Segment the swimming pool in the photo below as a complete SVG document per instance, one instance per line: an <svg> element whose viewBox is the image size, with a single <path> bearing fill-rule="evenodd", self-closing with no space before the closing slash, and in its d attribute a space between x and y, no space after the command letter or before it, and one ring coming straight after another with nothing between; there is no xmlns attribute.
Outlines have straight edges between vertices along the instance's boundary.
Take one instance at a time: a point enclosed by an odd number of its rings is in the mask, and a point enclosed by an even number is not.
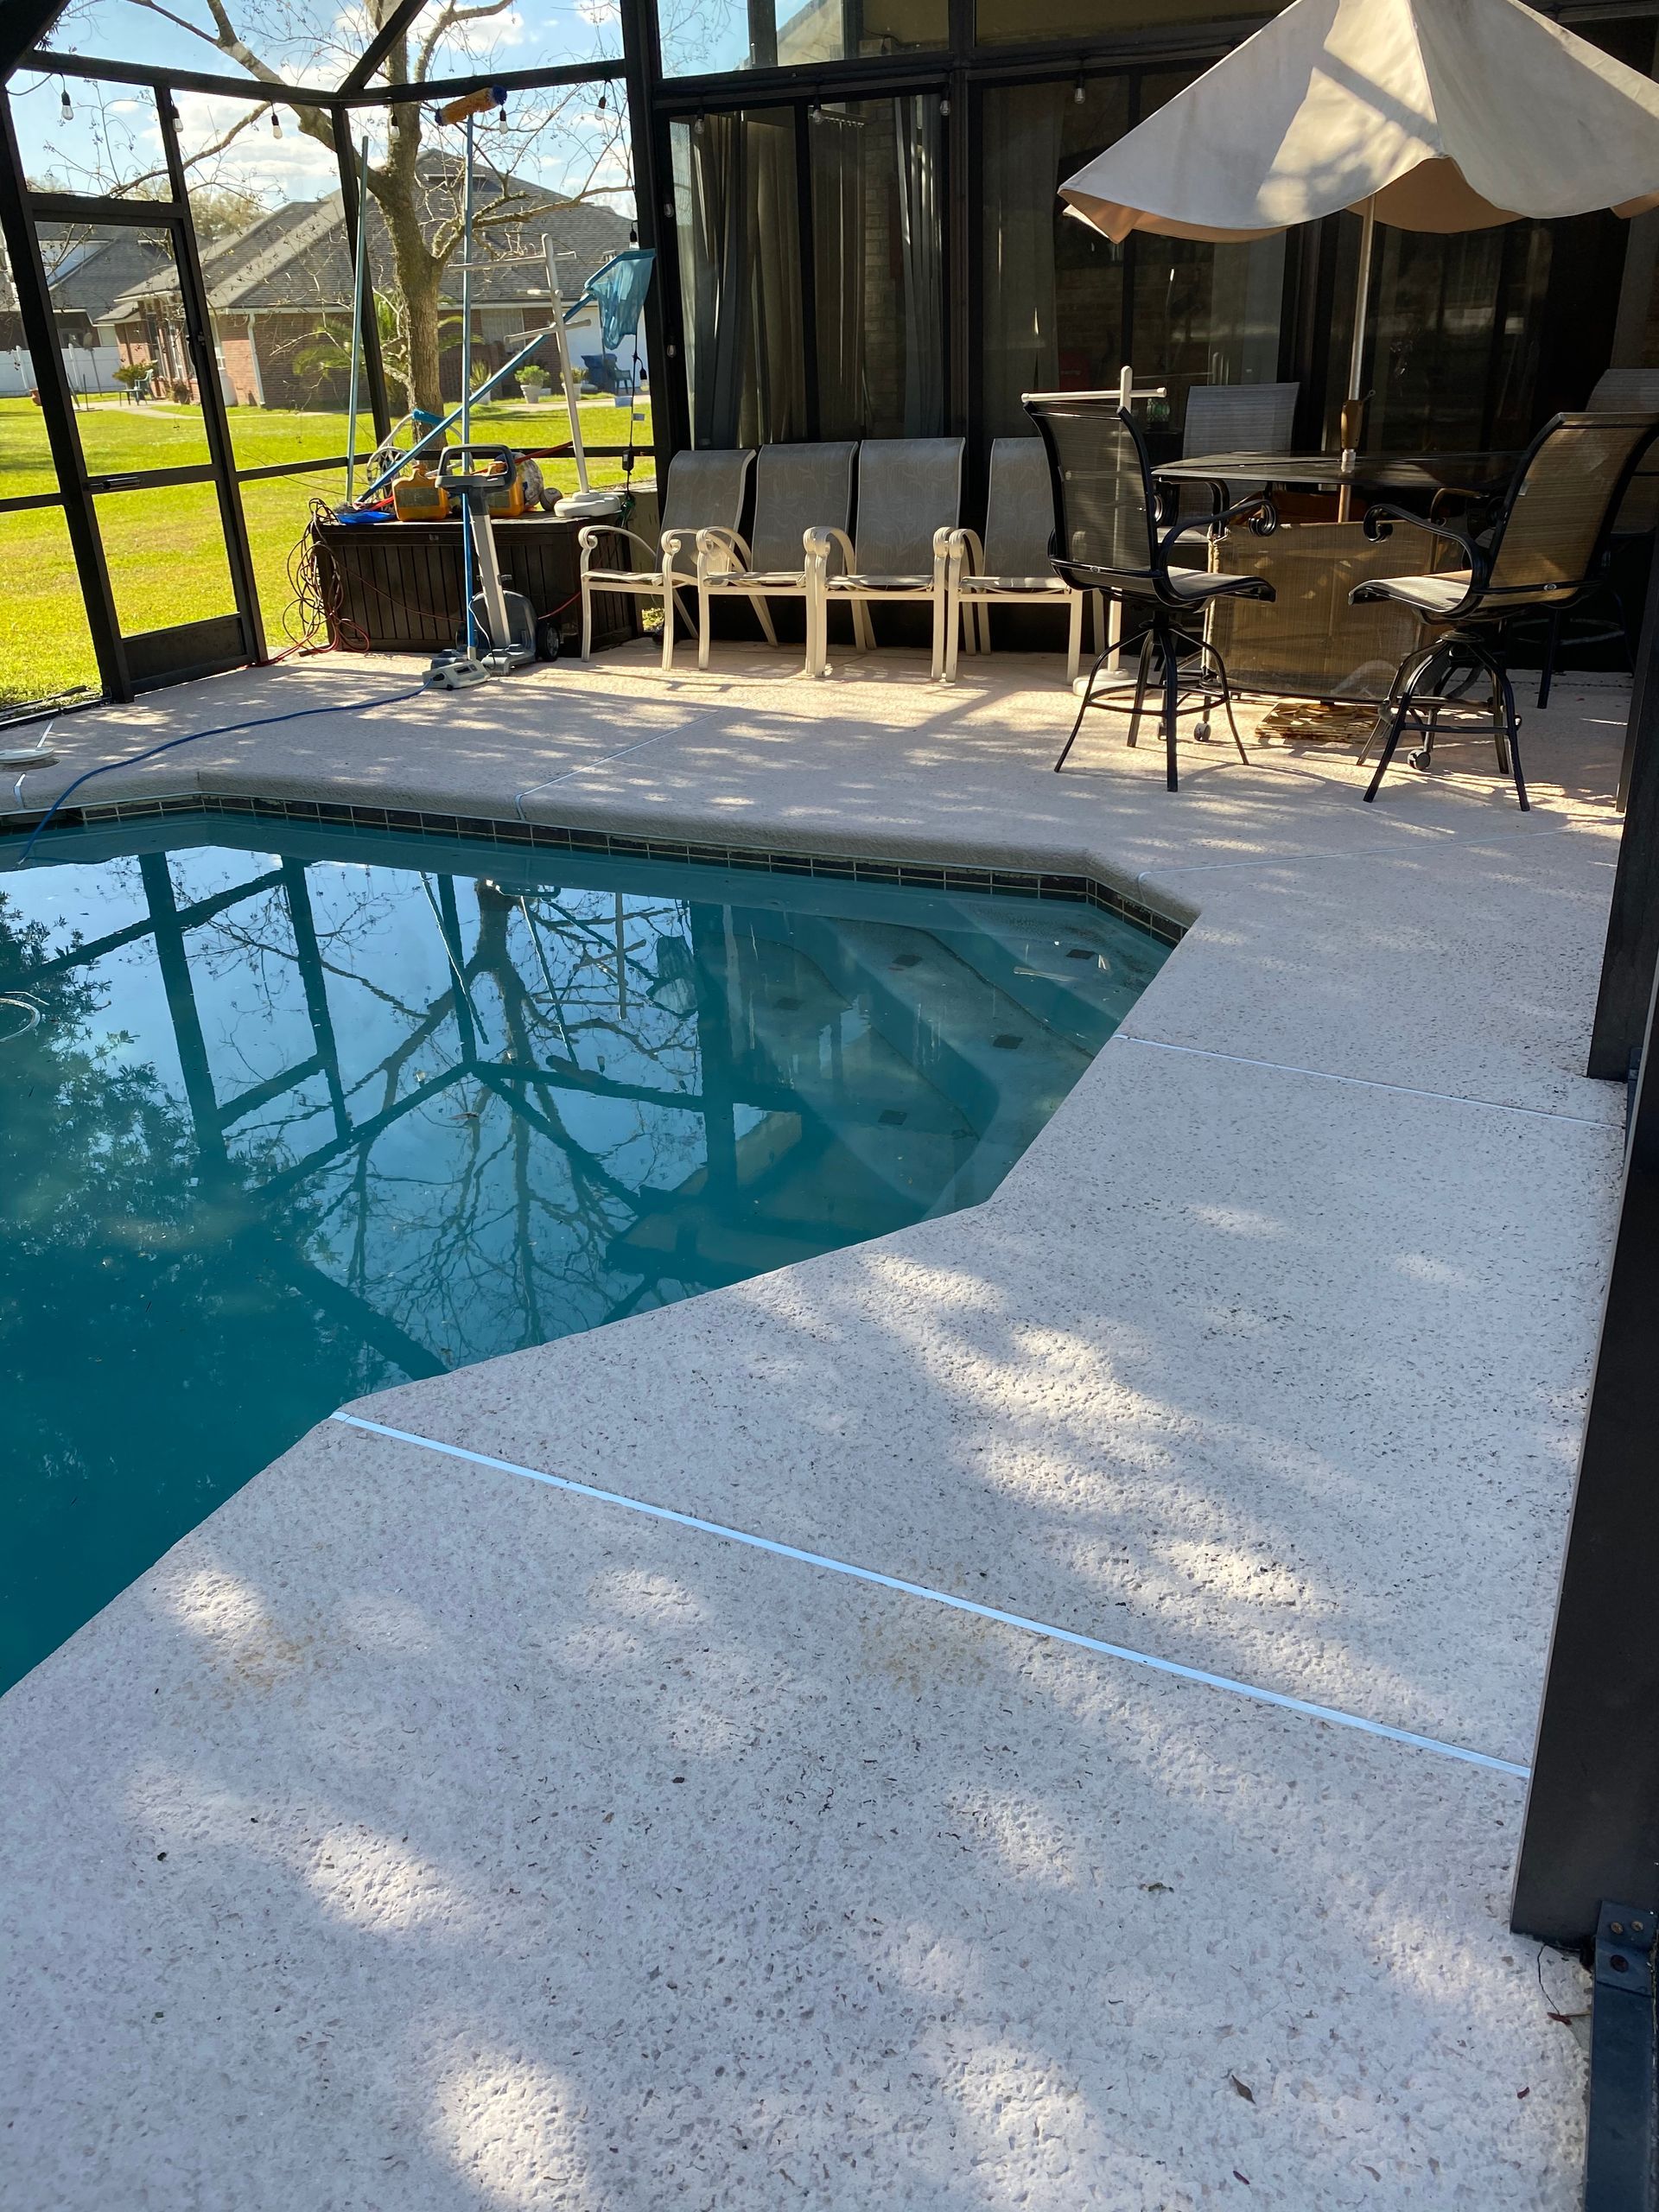
<svg viewBox="0 0 1659 2212"><path fill-rule="evenodd" d="M0 848L0 1688L18 1677L316 1420L361 1393L586 1329L975 1202L996 1186L1117 1025L1167 950L1136 924L1081 901L922 890L205 816L60 835L17 871L18 845Z"/></svg>

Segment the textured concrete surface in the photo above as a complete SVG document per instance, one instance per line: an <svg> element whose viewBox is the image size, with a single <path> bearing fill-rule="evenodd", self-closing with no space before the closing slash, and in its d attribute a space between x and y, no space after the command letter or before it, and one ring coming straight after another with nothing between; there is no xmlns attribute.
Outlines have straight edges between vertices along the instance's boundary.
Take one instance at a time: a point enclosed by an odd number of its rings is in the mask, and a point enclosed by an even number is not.
<svg viewBox="0 0 1659 2212"><path fill-rule="evenodd" d="M1564 2204L1571 2201L1577 2046L1546 2014L1573 1980L1503 1934L1502 1893L1522 1794L1515 1782L1221 1699L500 1476L334 1428L308 1439L8 1699L9 1757L57 1785L48 1802L0 1810L21 1933L7 2002L27 2022L3 2186L15 2204L224 2208L559 2207L1122 2207Z"/></svg>
<svg viewBox="0 0 1659 2212"><path fill-rule="evenodd" d="M0 2200L26 2207L846 2205L1573 2204L1582 2109L1578 1969L1506 1934L1506 1889L1524 1789L1514 1778L1170 1680L337 1425L302 1442L0 1703L16 2094ZM624 657L462 696L212 740L103 786L353 798L806 849L1079 864L1198 919L1119 1033L989 1204L913 1231L369 1402L373 1417L1503 1758L1527 1758L1617 1184L1622 1098L1580 1077L1618 830L1608 802L1625 703L1616 688L1569 689L1526 729L1536 810L1522 817L1477 748L1429 780L1403 770L1368 810L1352 761L1325 748L1189 749L1182 792L1103 723L1065 778L1047 772L1068 714L1052 662L1001 662L944 694L892 654L819 687L741 653L668 685ZM65 768L28 779L27 799L178 729L388 690L408 667L315 663L64 722Z"/></svg>

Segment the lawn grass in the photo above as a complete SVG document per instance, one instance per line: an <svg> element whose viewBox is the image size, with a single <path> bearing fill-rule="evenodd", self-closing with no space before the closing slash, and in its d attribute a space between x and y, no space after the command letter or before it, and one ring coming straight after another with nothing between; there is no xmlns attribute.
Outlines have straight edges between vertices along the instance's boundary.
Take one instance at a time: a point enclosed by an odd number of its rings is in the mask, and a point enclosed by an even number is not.
<svg viewBox="0 0 1659 2212"><path fill-rule="evenodd" d="M198 485L99 495L97 505L105 556L122 628L130 634L230 612L233 606L215 487ZM60 509L0 515L0 709L97 683L84 609ZM343 470L321 467L300 474L242 485L241 494L269 645L274 652L289 642L283 619L293 597L287 569L316 498L337 503L346 493ZM95 474L194 465L207 459L199 410L167 404L112 404L79 410L76 419L88 470ZM245 469L342 454L348 443L346 413L233 410L231 419L236 464ZM0 401L0 499L54 490L57 487L41 410L26 399ZM563 406L485 403L475 413L475 435L483 439L530 446L556 444L568 429ZM583 438L595 444L624 442L628 412L607 400L582 404ZM566 460L544 465L559 490L575 489L575 466ZM620 461L594 461L589 476L597 484L621 481ZM649 406L634 428L649 478ZM373 443L366 420L359 424L361 447Z"/></svg>

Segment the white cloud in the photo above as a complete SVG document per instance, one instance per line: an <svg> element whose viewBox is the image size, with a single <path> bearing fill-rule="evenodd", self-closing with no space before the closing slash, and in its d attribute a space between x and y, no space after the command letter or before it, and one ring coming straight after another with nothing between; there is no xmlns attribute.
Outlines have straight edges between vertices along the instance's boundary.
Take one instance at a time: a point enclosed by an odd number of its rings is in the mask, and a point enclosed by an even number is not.
<svg viewBox="0 0 1659 2212"><path fill-rule="evenodd" d="M248 124L223 151L193 165L192 175L201 181L246 190L271 204L319 197L338 188L339 171L335 156L326 147L302 134L290 111L282 113L283 136L274 136L268 114ZM177 96L181 145L188 159L216 143L248 111L245 102L181 92Z"/></svg>

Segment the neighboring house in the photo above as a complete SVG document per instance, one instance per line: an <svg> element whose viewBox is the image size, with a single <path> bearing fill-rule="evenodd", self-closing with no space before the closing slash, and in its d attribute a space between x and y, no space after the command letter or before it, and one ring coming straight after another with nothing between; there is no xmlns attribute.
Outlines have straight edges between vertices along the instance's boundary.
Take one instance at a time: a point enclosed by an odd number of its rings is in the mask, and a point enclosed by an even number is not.
<svg viewBox="0 0 1659 2212"><path fill-rule="evenodd" d="M222 381L231 404L287 408L337 409L346 399L346 372L341 358L349 334L353 276L340 194L284 206L202 255ZM627 219L605 206L568 200L518 178L505 181L524 211L510 229L490 232L480 253L519 257L473 272L474 353L486 367L499 366L551 319L543 240L551 240L563 296L573 299L594 270L630 242ZM124 359L156 359L170 378L182 355L177 283L170 262L148 269L111 303L109 316ZM444 287L443 386L447 399L460 398L459 271L451 268ZM389 238L372 201L369 254L376 289L389 294L396 284ZM445 156L429 155L424 163L436 221L452 213L456 180ZM596 311L591 308L571 327L571 351L579 369L582 354L600 351ZM492 172L480 176L476 190L480 206L496 200L501 181ZM555 380L557 363L550 346L537 357Z"/></svg>

